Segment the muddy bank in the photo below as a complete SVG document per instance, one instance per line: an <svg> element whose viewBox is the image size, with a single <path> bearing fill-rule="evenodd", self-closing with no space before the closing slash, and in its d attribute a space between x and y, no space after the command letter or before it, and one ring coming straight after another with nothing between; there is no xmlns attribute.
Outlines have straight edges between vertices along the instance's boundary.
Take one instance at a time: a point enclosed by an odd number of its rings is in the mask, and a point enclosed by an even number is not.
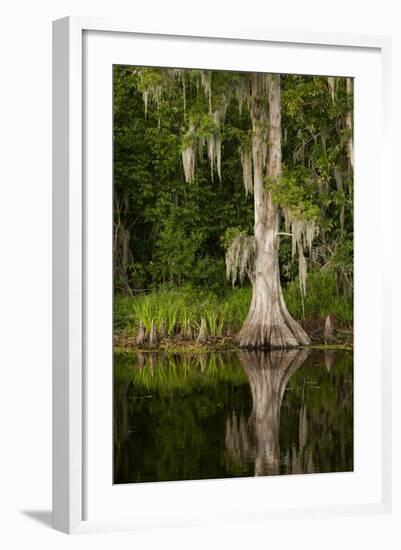
<svg viewBox="0 0 401 550"><path fill-rule="evenodd" d="M214 336L208 335L202 326L198 334L186 334L181 332L173 335L166 335L154 327L148 332L142 327L134 333L125 332L114 333L114 349L137 351L149 351L153 350L201 352L209 350L222 351L236 350L240 348L236 341L235 334L228 334L221 336ZM300 323L311 339L311 347L353 349L353 332L351 323L341 323L332 316L329 320L325 318L308 319Z"/></svg>

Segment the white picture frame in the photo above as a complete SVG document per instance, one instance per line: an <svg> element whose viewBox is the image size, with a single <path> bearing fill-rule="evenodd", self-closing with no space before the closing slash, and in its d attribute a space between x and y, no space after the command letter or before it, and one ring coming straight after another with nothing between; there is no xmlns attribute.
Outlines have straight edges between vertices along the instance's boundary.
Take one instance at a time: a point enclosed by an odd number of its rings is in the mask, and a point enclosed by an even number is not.
<svg viewBox="0 0 401 550"><path fill-rule="evenodd" d="M333 60L340 50L345 56L364 51L374 53L380 66L380 115L377 122L382 137L377 169L382 196L390 197L391 166L389 156L391 61L391 43L388 37L359 36L266 30L223 30L216 33L212 30L189 30L166 25L165 29L150 29L125 23L78 17L69 17L54 22L53 41L53 527L68 533L104 530L141 528L146 525L188 525L212 519L205 510L204 518L197 513L185 515L177 504L175 513L174 501L169 514L162 519L157 513L152 515L145 505L140 518L133 514L120 517L99 506L99 514L88 518L88 481L94 469L86 454L90 445L96 445L109 463L111 459L96 438L88 440L88 434L93 433L92 414L87 402L93 380L88 374L88 344L93 336L87 317L94 319L87 302L88 282L86 271L90 262L106 261L90 257L91 236L86 217L88 201L96 200L84 186L86 176L85 155L91 155L84 130L88 107L84 87L87 76L82 61L96 62L105 51L100 43L94 58L88 50L84 35L107 36L108 44L134 37L143 40L179 40L183 44L223 45L229 47L276 45L311 53L319 48L333 49ZM376 492L380 497L370 499L368 495L360 502L352 498L317 504L270 507L257 504L251 510L236 510L243 520L264 521L270 517L311 517L315 515L342 515L389 512L391 508L391 381L390 332L383 315L379 341L370 361L380 357L378 377L368 390L374 392L380 412L380 424L377 428L378 461L374 464L378 475ZM193 493L200 501L213 491L218 494L222 486L208 481L161 484L142 484L137 490L144 501L171 499L172 490L181 498L190 499ZM377 303L379 318L391 301L384 268L373 275L380 286ZM224 481L228 499L232 499L240 484L244 496L256 491L255 482L264 483L259 479ZM221 521L231 521L237 517L234 503L224 514L211 513ZM306 476L294 476L293 483L305 488L314 482L299 479ZM381 265L385 267L389 262L388 250L382 249L380 253ZM125 486L116 498L129 499L130 486ZM112 411L105 406L105 423L109 427ZM107 494L98 492L95 499L109 501ZM107 194L97 206L107 209ZM105 470L103 468L89 485L93 486ZM107 324L97 328L107 335ZM107 391L107 379L106 375L101 391ZM356 140L356 154L358 158L358 134ZM379 216L384 224L384 209ZM157 47L152 54L157 60ZM107 287L108 281L107 274L103 282ZM277 485L277 478L268 483Z"/></svg>

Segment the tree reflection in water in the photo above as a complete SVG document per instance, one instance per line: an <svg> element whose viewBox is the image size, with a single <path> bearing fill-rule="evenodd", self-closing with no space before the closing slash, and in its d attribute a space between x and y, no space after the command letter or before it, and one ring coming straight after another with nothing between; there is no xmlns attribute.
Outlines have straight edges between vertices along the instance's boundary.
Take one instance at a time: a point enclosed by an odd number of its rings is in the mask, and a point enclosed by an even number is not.
<svg viewBox="0 0 401 550"><path fill-rule="evenodd" d="M347 351L294 349L290 350L193 353L171 353L155 352L115 355L114 377L114 483L122 483L306 473L353 471L353 355Z"/></svg>
<svg viewBox="0 0 401 550"><path fill-rule="evenodd" d="M233 459L240 465L250 461L254 462L254 472L255 476L280 474L280 448L279 439L281 407L286 386L291 376L305 361L310 353L307 349L294 349L292 350L255 351L238 351L238 357L247 375L252 395L252 412L249 418L245 419L243 415L238 418L234 411L227 419L226 428L226 446ZM292 473L308 473L313 471L313 464L311 451L306 447L307 435L307 425L306 406L303 394L299 418L299 446L298 451L293 445L292 452Z"/></svg>

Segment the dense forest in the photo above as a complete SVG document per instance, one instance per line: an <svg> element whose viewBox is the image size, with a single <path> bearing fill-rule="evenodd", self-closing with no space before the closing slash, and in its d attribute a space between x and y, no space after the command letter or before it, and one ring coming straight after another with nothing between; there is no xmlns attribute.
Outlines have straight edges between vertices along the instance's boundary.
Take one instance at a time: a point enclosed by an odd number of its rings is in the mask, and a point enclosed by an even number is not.
<svg viewBox="0 0 401 550"><path fill-rule="evenodd" d="M116 346L218 345L235 341L243 347L290 347L323 341L327 343L352 342L353 250L353 81L349 78L149 68L114 66L114 331Z"/></svg>

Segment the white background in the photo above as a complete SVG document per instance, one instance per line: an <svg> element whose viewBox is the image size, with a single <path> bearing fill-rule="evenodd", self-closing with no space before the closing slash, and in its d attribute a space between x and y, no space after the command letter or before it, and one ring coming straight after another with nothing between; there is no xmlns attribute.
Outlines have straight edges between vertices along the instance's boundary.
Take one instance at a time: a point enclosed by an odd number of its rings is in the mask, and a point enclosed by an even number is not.
<svg viewBox="0 0 401 550"><path fill-rule="evenodd" d="M51 211L51 20L70 14L126 18L168 25L168 21L188 21L188 27L222 28L227 20L230 27L243 26L394 35L394 98L401 98L401 19L397 11L397 1L383 0L379 3L346 0L262 1L257 0L221 2L215 0L179 1L154 0L145 8L143 2L90 0L37 0L33 2L15 0L2 9L0 110L1 146L0 181L2 194L0 222L2 265L0 270L1 342L1 422L0 485L1 519L0 544L8 549L30 546L41 548L108 548L113 545L147 548L249 548L257 544L261 547L334 549L359 547L392 549L400 547L400 477L395 467L394 474L395 489L394 516L282 522L274 522L261 526L237 525L210 528L77 536L69 537L53 531L45 523L50 521L51 491L51 337L50 333ZM393 132L395 159L399 159L401 141L396 132L401 123L399 103L394 101ZM401 463L398 420L394 432L394 465ZM394 344L394 386L400 388L399 353ZM398 310L401 306L399 292L395 287L393 303ZM401 416L400 406L394 398L394 419ZM399 186L395 186L394 209L400 201ZM400 327L394 323L395 345ZM394 264L393 273L399 273Z"/></svg>

